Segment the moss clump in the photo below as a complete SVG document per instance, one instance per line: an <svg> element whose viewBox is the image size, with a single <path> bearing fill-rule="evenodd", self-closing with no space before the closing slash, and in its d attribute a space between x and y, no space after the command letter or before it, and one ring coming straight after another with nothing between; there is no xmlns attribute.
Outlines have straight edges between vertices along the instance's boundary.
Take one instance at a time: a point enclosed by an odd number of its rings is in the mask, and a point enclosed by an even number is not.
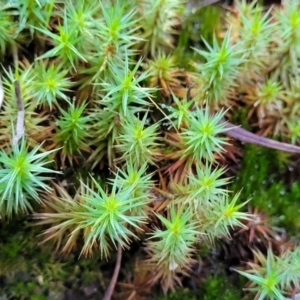
<svg viewBox="0 0 300 300"><path fill-rule="evenodd" d="M274 225L282 227L286 229L290 235L294 235L299 232L300 222L298 217L300 212L300 203L296 200L300 198L300 183L294 182L291 186L287 185L284 177L289 175L289 165L287 157L284 153L251 145L246 145L241 168L232 185L232 190L236 191L243 185L240 200L251 199L251 205L258 208L263 212L268 214L271 218L270 222Z"/></svg>
<svg viewBox="0 0 300 300"><path fill-rule="evenodd" d="M37 236L39 232L38 228L30 226L25 219L18 219L8 224L0 224L0 298L7 299L33 300L51 299L55 300L62 299L67 292L82 297L87 297L85 293L86 289L93 287L93 292L88 299L97 299L101 298L108 283L100 270L102 264L97 254L92 258L88 258L84 260L77 260L78 254L74 253L66 257L55 254L53 250L46 244L36 245L41 241Z"/></svg>
<svg viewBox="0 0 300 300"><path fill-rule="evenodd" d="M242 295L241 290L232 285L225 276L216 276L210 275L206 280L203 287L204 291L203 300L212 300L216 299L225 300L240 300Z"/></svg>

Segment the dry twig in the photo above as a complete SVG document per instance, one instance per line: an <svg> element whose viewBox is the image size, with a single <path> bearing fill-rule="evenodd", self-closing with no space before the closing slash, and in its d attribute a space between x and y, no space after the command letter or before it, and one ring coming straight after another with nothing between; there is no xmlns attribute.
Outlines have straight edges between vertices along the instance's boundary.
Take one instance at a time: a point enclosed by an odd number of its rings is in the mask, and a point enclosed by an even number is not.
<svg viewBox="0 0 300 300"><path fill-rule="evenodd" d="M0 76L0 111L4 100L4 91L2 82L1 75Z"/></svg>
<svg viewBox="0 0 300 300"><path fill-rule="evenodd" d="M25 112L23 103L21 98L20 85L19 81L17 79L14 84L15 88L15 92L17 105L18 112L17 116L16 129L15 133L13 137L13 145L16 145L20 139L24 136L25 130L24 126Z"/></svg>
<svg viewBox="0 0 300 300"><path fill-rule="evenodd" d="M300 153L300 147L291 144L280 142L267 138L258 135L250 132L242 128L232 124L228 122L225 122L225 126L230 129L225 133L229 136L240 141L257 145L265 147L292 153Z"/></svg>
<svg viewBox="0 0 300 300"><path fill-rule="evenodd" d="M119 273L121 264L122 252L122 248L120 244L118 246L117 258L115 267L114 272L109 285L104 296L103 300L110 300L114 291L117 280Z"/></svg>
<svg viewBox="0 0 300 300"><path fill-rule="evenodd" d="M16 129L13 138L13 145L16 145L21 138L23 138L25 131L24 123L25 119L25 112L23 102L21 97L21 93L20 84L19 80L15 80L14 84L17 107L18 112L17 115ZM18 67L18 63L19 63L18 59L18 55L16 46L14 47L13 48L13 55L14 65L17 70Z"/></svg>

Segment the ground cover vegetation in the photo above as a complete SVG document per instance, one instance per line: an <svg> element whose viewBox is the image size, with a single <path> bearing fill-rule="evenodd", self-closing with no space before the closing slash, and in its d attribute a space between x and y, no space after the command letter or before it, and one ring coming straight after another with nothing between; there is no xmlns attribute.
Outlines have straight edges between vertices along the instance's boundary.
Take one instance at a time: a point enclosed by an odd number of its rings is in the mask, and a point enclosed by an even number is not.
<svg viewBox="0 0 300 300"><path fill-rule="evenodd" d="M300 1L291 0L268 7L256 1L237 0L231 6L224 4L197 7L183 0L105 1L42 0L1 0L0 5L0 60L1 64L0 105L0 299L211 299L290 299L300 292L299 204L300 192L299 180L300 102Z"/></svg>

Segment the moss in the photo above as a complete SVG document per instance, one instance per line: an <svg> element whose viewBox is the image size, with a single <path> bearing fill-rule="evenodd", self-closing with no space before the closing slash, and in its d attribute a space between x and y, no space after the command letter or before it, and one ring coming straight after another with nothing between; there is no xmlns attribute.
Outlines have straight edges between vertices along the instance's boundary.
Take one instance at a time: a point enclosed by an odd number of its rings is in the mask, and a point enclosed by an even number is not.
<svg viewBox="0 0 300 300"><path fill-rule="evenodd" d="M122 255L122 270L118 279L128 287L133 274L128 268L144 246L141 259L150 261L152 285L165 291L190 282L180 274L181 284L174 275L192 271L195 259L209 265L212 245L203 240L203 233L212 239L227 236L229 228L240 225L250 214L238 211L242 206L236 204L237 196L227 193L227 180L222 177L223 171L213 170L216 156L220 157L226 129L220 120L224 118L251 131L259 126L261 131L282 140L296 142L299 137L299 69L291 63L300 58L292 33L277 37L280 32L293 33L300 20L297 7L288 0L280 12L274 6L266 16L256 2L236 1L232 10L213 5L198 9L196 1L191 5L182 0L128 1L57 1L40 5L38 1L22 0L11 6L8 1L1 1L0 18L0 58L4 66L2 79L4 99L0 114L0 218L13 217L11 223L0 223L0 296L16 299L57 299L68 289L83 295L86 286L96 286L95 298L101 298L112 275L115 262L115 246L131 249ZM242 188L241 203L252 197L251 204L270 215L272 224L284 227L293 235L300 229L299 211L300 184L287 185L284 179L288 158L284 153L246 145L242 167L231 188L236 194ZM196 291L183 288L158 299L241 299L241 293L230 283L223 266L222 276L203 276ZM12 138L25 135L17 129L24 122L27 149L11 158L8 146ZM61 241L60 246L70 251L67 257L59 257L48 244L40 245L38 235L45 229L49 239ZM17 218L14 213L24 214L24 208L44 225L39 228L26 226L33 220ZM98 249L92 258L77 260L81 253L92 253L96 244ZM54 160L50 170L45 168L47 154ZM41 154L31 149L40 144ZM101 260L103 252L110 261ZM198 249L198 239L204 243Z"/></svg>
<svg viewBox="0 0 300 300"><path fill-rule="evenodd" d="M78 260L78 253L73 253L66 257L62 256L55 252L49 243L38 245L40 241L38 237L39 229L35 227L30 227L25 219L18 219L13 222L0 224L0 297L4 297L23 300L61 299L67 289L71 289L84 295L84 287L92 285L98 286L95 292L95 299L101 298L102 293L108 283L102 277L100 258L96 255L92 258Z"/></svg>
<svg viewBox="0 0 300 300"><path fill-rule="evenodd" d="M271 217L272 224L277 226L284 227L290 235L294 235L299 231L300 225L300 221L298 217L300 212L300 203L296 200L300 198L300 184L296 182L289 186L284 182L284 178L287 168L286 160L286 155L280 152L251 145L246 145L241 169L237 175L231 189L235 192L239 190L243 187L240 199L244 201L251 198L251 205L257 207Z"/></svg>
<svg viewBox="0 0 300 300"><path fill-rule="evenodd" d="M194 300L198 299L207 300L213 300L217 299L222 300L241 300L241 291L231 284L228 280L224 275L217 276L211 275L205 281L201 287L197 290L193 291L186 288L179 289L175 292L170 292L166 295L155 298L157 300Z"/></svg>
<svg viewBox="0 0 300 300"><path fill-rule="evenodd" d="M210 275L205 282L204 287L204 295L202 299L205 300L212 300L216 299L225 300L237 300L241 299L241 291L239 290L230 283L226 277L222 276L216 276Z"/></svg>
<svg viewBox="0 0 300 300"><path fill-rule="evenodd" d="M166 295L164 296L160 296L154 299L157 300L195 300L199 299L200 295L201 295L200 292L191 291L188 289L179 289L175 292L170 292Z"/></svg>

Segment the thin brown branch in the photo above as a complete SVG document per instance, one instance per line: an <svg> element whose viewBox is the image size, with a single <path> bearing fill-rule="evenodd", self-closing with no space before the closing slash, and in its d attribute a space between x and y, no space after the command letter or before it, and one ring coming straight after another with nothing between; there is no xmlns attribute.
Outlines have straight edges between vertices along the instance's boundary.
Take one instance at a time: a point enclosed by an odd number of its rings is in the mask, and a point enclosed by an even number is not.
<svg viewBox="0 0 300 300"><path fill-rule="evenodd" d="M1 75L0 76L0 111L4 100L4 91L2 82Z"/></svg>
<svg viewBox="0 0 300 300"><path fill-rule="evenodd" d="M250 132L242 128L232 124L228 122L224 122L225 125L229 130L225 133L229 136L240 141L257 145L265 147L292 153L300 153L300 147L291 144L280 142L264 137L258 135Z"/></svg>
<svg viewBox="0 0 300 300"><path fill-rule="evenodd" d="M20 83L18 79L14 82L16 100L17 108L18 111L17 114L16 129L13 138L13 145L16 145L20 139L24 137L25 131L24 123L25 121L25 112L23 103L21 95L21 92ZM13 48L13 59L16 70L18 67L18 62L19 64L17 48L15 45Z"/></svg>
<svg viewBox="0 0 300 300"><path fill-rule="evenodd" d="M117 280L119 273L121 264L122 252L122 248L120 244L118 246L117 258L115 267L114 272L109 285L104 296L103 300L110 300L114 291Z"/></svg>
<svg viewBox="0 0 300 300"><path fill-rule="evenodd" d="M13 137L13 145L16 145L20 139L24 136L25 130L24 126L25 114L24 107L21 96L20 88L20 84L18 80L16 80L14 84L15 88L15 91L17 106L18 111L17 116L16 128L15 133Z"/></svg>

